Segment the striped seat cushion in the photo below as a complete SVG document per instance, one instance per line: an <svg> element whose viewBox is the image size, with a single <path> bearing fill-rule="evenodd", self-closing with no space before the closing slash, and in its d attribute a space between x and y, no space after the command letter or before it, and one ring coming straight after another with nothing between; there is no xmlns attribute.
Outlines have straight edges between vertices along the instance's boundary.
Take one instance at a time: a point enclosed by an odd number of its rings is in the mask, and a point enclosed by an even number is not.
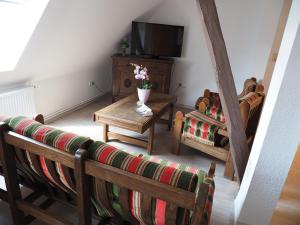
<svg viewBox="0 0 300 225"><path fill-rule="evenodd" d="M199 180L204 183L204 173L189 167L172 164L168 164L158 163L139 156L135 156L120 150L112 146L99 142L95 142L90 145L89 152L92 158L100 162L123 170L132 173L152 179L160 182L166 184L189 191L195 192L199 183ZM130 200L131 216L137 220L141 224L148 224L142 216L141 207L141 193L132 191L130 195ZM155 199L152 201L153 207L152 205L153 224L159 224L164 225L165 223L166 203L159 199ZM105 208L106 203L99 198L99 194L94 193L94 202L97 208L97 211L100 216L111 216L111 209ZM112 189L109 195L112 196L111 203L117 212L126 219L126 215L121 211L118 201L119 197L118 191L119 189L116 185L112 185ZM190 214L185 210L181 209L178 212L176 225L181 225L186 224L186 217ZM208 202L206 217L209 218L209 204ZM94 192L101 191L94 188ZM213 190L209 192L213 194ZM213 181L211 181L212 185L213 187Z"/></svg>
<svg viewBox="0 0 300 225"><path fill-rule="evenodd" d="M220 135L217 132L219 128L225 129L226 128L225 124L208 116L205 114L198 111L193 111L185 115L185 120L183 130L183 137L189 138L204 144L215 146L223 147L229 142L228 138Z"/></svg>
<svg viewBox="0 0 300 225"><path fill-rule="evenodd" d="M183 130L183 136L200 142L205 144L214 146L216 137L217 131L219 128L218 124L219 125L225 125L197 111L193 111L185 116L185 120Z"/></svg>
<svg viewBox="0 0 300 225"><path fill-rule="evenodd" d="M14 117L9 121L9 125L13 131L17 133L33 139L40 142L50 146L69 153L74 155L77 149L78 149L85 143L89 140L89 138L80 136L70 133L59 130L49 126L44 125L34 120L23 117ZM31 168L35 173L42 177L46 177L51 184L58 187L67 192L70 190L75 192L75 181L74 175L72 170L67 168L59 163L55 163L42 157L43 156L38 157L27 152L25 157Z"/></svg>

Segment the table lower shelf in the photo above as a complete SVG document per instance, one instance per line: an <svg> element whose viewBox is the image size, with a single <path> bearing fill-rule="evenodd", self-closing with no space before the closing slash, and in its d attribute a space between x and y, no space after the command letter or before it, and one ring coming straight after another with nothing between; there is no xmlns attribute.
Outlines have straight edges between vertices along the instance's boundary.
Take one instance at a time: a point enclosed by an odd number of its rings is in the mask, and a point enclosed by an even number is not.
<svg viewBox="0 0 300 225"><path fill-rule="evenodd" d="M118 140L122 142L132 144L140 147L147 148L148 154L150 155L152 154L154 139L154 129L155 125L153 124L149 129L149 131L148 140L144 140L142 139L136 138L121 134L113 132L108 130L108 125L104 124L103 125L103 141L106 142L114 140Z"/></svg>

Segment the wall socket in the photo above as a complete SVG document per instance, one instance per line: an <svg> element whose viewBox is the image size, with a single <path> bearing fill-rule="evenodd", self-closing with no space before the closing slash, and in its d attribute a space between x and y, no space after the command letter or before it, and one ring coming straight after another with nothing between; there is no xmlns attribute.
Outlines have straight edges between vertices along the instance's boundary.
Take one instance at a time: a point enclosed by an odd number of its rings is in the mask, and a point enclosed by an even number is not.
<svg viewBox="0 0 300 225"><path fill-rule="evenodd" d="M89 84L90 87L95 85L95 82L94 81L90 81Z"/></svg>
<svg viewBox="0 0 300 225"><path fill-rule="evenodd" d="M182 83L180 81L177 85L177 88L185 88L186 86Z"/></svg>

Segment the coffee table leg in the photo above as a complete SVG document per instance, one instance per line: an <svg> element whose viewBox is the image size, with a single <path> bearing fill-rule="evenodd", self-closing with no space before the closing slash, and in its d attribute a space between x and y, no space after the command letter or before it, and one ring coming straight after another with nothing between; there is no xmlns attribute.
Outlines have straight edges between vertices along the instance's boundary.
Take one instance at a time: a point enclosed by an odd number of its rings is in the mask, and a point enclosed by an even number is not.
<svg viewBox="0 0 300 225"><path fill-rule="evenodd" d="M107 142L108 140L107 131L108 133L108 125L106 124L102 124L102 138L103 142Z"/></svg>
<svg viewBox="0 0 300 225"><path fill-rule="evenodd" d="M152 154L154 139L154 133L155 127L155 123L153 123L151 127L149 129L148 144L147 148L149 156L150 155Z"/></svg>
<svg viewBox="0 0 300 225"><path fill-rule="evenodd" d="M171 104L170 108L169 117L168 126L168 130L171 130L173 121L173 116L174 108L174 104Z"/></svg>

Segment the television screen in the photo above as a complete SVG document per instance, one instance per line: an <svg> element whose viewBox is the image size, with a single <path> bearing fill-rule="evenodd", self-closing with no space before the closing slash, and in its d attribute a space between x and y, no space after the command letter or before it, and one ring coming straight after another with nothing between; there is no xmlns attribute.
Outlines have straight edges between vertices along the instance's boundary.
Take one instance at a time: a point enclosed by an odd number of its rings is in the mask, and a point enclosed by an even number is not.
<svg viewBox="0 0 300 225"><path fill-rule="evenodd" d="M180 57L181 55L183 38L184 28L183 26L178 26L158 24L151 23L137 22L133 21L132 24L131 50L131 53L135 55L147 55L156 57L160 56L171 57Z"/></svg>

